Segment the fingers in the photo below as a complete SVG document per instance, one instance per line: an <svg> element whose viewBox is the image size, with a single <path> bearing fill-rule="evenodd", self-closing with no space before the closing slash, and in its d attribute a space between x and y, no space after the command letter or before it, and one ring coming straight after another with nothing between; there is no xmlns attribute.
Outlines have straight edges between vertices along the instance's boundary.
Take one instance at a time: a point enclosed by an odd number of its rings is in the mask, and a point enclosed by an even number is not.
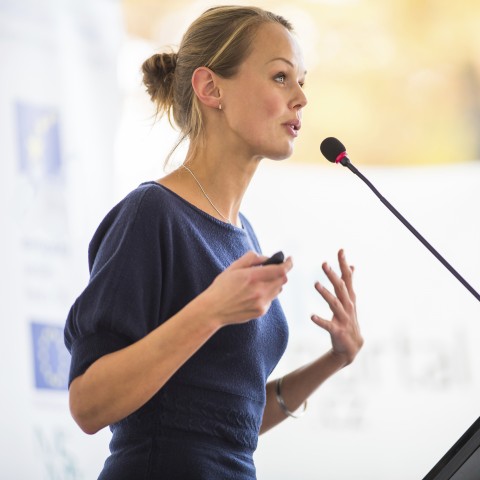
<svg viewBox="0 0 480 480"><path fill-rule="evenodd" d="M267 281L272 280L280 276L284 276L286 282L286 277L287 273L291 270L293 266L293 262L291 257L288 257L285 261L280 264L275 264L264 266L258 269L255 269L255 274L259 276L262 280Z"/></svg>
<svg viewBox="0 0 480 480"><path fill-rule="evenodd" d="M232 271L236 271L235 275L240 275L239 280L247 286L247 288L255 290L261 298L264 294L266 299L273 300L282 290L283 285L288 281L287 275L293 266L292 258L288 257L285 261L280 264L272 264L265 266L261 265L266 258L252 251L247 253L231 264L226 270Z"/></svg>
<svg viewBox="0 0 480 480"><path fill-rule="evenodd" d="M291 257L289 257L283 262L279 264L273 264L265 266L261 266L262 264L268 257L260 255L253 251L249 251L230 265L226 270L234 270L255 267L262 267L253 269L251 273L255 278L261 281L271 281L279 277L284 276L286 282L286 274L290 271L293 266L293 262Z"/></svg>
<svg viewBox="0 0 480 480"><path fill-rule="evenodd" d="M333 285L336 294L342 303L351 302L355 303L356 299L353 287L353 275L354 267L349 265L348 265L343 248L338 253L338 258L341 274L340 278L333 269L325 262L322 267L327 277Z"/></svg>
<svg viewBox="0 0 480 480"><path fill-rule="evenodd" d="M336 317L341 318L344 311L343 305L339 298L338 298L319 282L317 281L315 284L315 288L329 305L330 309Z"/></svg>
<svg viewBox="0 0 480 480"><path fill-rule="evenodd" d="M231 264L227 269L232 269L245 268L262 265L269 257L255 253L254 251L249 251L246 253ZM277 265L282 265L286 267L288 272L292 267L293 263L291 257L288 257L285 261L279 264L275 264L273 263L265 266L265 268Z"/></svg>
<svg viewBox="0 0 480 480"><path fill-rule="evenodd" d="M265 261L267 257L260 255L253 251L249 251L246 253L231 264L228 268L230 270L252 267L253 266L259 265L264 261Z"/></svg>
<svg viewBox="0 0 480 480"><path fill-rule="evenodd" d="M294 264L289 256L282 264L261 265L267 258L250 250L234 262L216 277L206 292L206 297L212 299L211 304L215 305L215 310L221 325L244 323L265 314L274 299L282 291L283 285L288 281L287 274Z"/></svg>
<svg viewBox="0 0 480 480"><path fill-rule="evenodd" d="M258 291L263 291L270 303L282 291L283 285L287 283L288 279L287 274L293 266L292 257L288 257L283 263L275 265L270 265L253 268L249 270L249 274L252 284L257 285Z"/></svg>
<svg viewBox="0 0 480 480"><path fill-rule="evenodd" d="M351 301L350 294L347 287L346 283L343 278L344 277L340 278L334 270L326 262L322 265L322 269L334 288L334 290L336 297L331 294L326 288L321 291L316 287L317 289L322 295L329 304L331 308L339 301L342 305L346 305Z"/></svg>
<svg viewBox="0 0 480 480"><path fill-rule="evenodd" d="M321 266L325 274L333 286L334 293L331 292L319 282L315 282L315 287L328 304L337 319L346 318L343 314L355 312L355 293L353 289L353 283L352 279L353 273L353 267L348 265L343 249L338 252L338 257L341 273L341 278L326 262Z"/></svg>
<svg viewBox="0 0 480 480"><path fill-rule="evenodd" d="M340 249L338 253L338 260L340 268L342 274L342 278L346 286L350 299L355 302L355 294L353 288L353 277L354 267L349 265L348 264L346 259L344 250Z"/></svg>
<svg viewBox="0 0 480 480"><path fill-rule="evenodd" d="M332 326L332 322L325 319L315 314L311 316L311 320L316 324L329 333L333 333L331 332Z"/></svg>

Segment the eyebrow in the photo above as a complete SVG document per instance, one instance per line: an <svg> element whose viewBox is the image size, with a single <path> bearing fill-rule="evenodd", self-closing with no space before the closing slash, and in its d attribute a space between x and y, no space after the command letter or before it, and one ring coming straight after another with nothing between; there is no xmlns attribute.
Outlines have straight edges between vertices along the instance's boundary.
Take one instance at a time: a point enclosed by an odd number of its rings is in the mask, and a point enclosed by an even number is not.
<svg viewBox="0 0 480 480"><path fill-rule="evenodd" d="M275 57L267 62L267 64L278 60L282 61L286 63L293 68L295 68L294 64L289 60L287 58L281 57ZM305 76L307 73L306 69L303 73Z"/></svg>

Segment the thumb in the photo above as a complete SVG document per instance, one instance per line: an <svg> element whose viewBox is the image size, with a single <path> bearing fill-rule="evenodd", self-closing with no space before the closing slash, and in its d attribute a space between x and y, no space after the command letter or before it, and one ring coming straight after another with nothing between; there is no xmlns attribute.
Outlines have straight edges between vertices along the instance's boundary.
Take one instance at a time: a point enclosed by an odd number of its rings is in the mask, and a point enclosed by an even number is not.
<svg viewBox="0 0 480 480"><path fill-rule="evenodd" d="M226 270L231 270L251 267L252 266L260 265L267 257L260 255L253 251L249 251L239 258L230 265Z"/></svg>

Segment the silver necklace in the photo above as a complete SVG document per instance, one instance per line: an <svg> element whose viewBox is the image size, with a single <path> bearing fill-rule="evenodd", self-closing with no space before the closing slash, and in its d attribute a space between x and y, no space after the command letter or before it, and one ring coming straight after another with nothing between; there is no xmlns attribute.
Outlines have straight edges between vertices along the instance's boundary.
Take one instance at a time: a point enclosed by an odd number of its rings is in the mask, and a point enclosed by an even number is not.
<svg viewBox="0 0 480 480"><path fill-rule="evenodd" d="M194 174L186 165L182 164L182 167L188 171L194 179L200 188L203 194L207 200L213 208L224 221L229 224L233 224L232 223L229 218L224 216L217 208L211 200L205 191L203 187L199 181Z"/></svg>

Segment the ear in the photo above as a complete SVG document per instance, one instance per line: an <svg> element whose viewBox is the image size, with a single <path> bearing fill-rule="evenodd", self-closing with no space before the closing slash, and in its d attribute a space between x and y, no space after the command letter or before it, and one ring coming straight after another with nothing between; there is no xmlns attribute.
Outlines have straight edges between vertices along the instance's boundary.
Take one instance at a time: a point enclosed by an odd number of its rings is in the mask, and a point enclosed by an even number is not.
<svg viewBox="0 0 480 480"><path fill-rule="evenodd" d="M192 79L192 86L195 93L200 102L206 106L217 109L220 102L220 91L218 85L218 78L213 71L206 67L199 67L193 72Z"/></svg>

